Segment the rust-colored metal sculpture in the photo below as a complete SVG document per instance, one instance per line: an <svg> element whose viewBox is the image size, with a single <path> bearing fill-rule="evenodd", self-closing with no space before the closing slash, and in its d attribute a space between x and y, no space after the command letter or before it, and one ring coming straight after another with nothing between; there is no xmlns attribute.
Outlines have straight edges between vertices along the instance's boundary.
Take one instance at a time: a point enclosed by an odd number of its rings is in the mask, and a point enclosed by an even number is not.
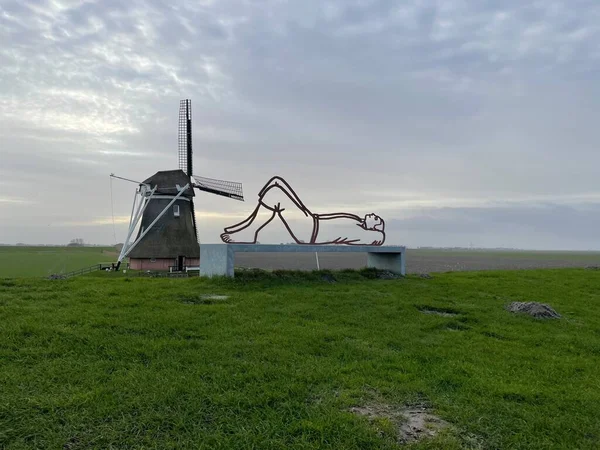
<svg viewBox="0 0 600 450"><path fill-rule="evenodd" d="M248 218L223 230L226 232L220 235L224 243L257 243L259 233L276 217L279 218L293 239L298 244L323 245L341 244L350 245L382 245L385 240L385 221L376 214L368 214L363 217L348 213L338 213L320 214L312 213L303 203L288 183L282 177L276 176L269 180L259 193L258 205ZM298 210L306 219L305 227L292 228L286 219L284 211ZM332 229L331 225L348 224L356 225L347 233L339 235L339 230ZM262 209L271 213L269 218L258 223L257 218Z"/></svg>

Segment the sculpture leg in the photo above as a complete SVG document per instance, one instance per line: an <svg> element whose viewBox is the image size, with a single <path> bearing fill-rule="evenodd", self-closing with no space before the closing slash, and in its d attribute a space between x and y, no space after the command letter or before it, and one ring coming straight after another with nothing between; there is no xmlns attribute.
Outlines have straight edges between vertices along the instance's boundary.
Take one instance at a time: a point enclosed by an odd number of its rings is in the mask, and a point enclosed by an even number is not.
<svg viewBox="0 0 600 450"><path fill-rule="evenodd" d="M250 216L241 222L226 228L221 236L222 240L227 243L257 243L259 232L265 227L277 216L279 217L293 239L298 243L308 243L312 234L314 225L314 218L307 209L302 206L298 206L298 199L291 194L286 187L271 181L259 196L259 204ZM266 220L260 217L261 213L269 212ZM293 224L289 221L295 216L299 218Z"/></svg>

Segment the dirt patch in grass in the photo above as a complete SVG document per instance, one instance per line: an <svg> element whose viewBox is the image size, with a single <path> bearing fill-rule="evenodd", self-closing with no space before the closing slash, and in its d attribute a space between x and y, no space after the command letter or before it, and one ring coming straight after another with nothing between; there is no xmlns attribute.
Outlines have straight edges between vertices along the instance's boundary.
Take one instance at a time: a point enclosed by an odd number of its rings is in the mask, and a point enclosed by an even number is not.
<svg viewBox="0 0 600 450"><path fill-rule="evenodd" d="M350 411L355 414L368 418L372 423L382 419L390 421L396 429L397 441L400 444L410 444L425 439L433 438L443 430L449 428L450 424L432 413L425 405L412 405L400 407L394 407L382 404L369 404L369 405L353 407Z"/></svg>
<svg viewBox="0 0 600 450"><path fill-rule="evenodd" d="M548 305L536 302L513 302L505 308L510 312L517 313L522 313L527 314L535 318L542 319L560 319L561 315Z"/></svg>
<svg viewBox="0 0 600 450"><path fill-rule="evenodd" d="M429 314L438 315L444 317L454 317L460 314L460 312L451 308L445 308L435 307L422 305L420 306L416 306L419 311L424 314Z"/></svg>
<svg viewBox="0 0 600 450"><path fill-rule="evenodd" d="M199 296L203 299L208 300L226 300L230 297L226 295L210 294L206 294Z"/></svg>
<svg viewBox="0 0 600 450"><path fill-rule="evenodd" d="M180 301L185 304L201 304L208 305L213 304L222 303L230 297L225 295L211 294L203 294L196 296L184 296L180 297Z"/></svg>

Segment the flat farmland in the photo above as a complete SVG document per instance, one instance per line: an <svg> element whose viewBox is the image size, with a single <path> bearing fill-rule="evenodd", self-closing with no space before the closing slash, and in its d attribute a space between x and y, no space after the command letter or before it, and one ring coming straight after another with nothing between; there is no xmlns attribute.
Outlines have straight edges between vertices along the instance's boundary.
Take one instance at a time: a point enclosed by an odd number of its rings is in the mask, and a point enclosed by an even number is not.
<svg viewBox="0 0 600 450"><path fill-rule="evenodd" d="M115 262L118 256L114 247L50 247L8 246L0 247L0 278L24 277L47 276L53 274L63 273L100 263Z"/></svg>
<svg viewBox="0 0 600 450"><path fill-rule="evenodd" d="M407 254L407 273L414 273L489 270L503 270L565 268L579 268L593 266L600 266L600 252L512 251L484 250L408 249ZM100 263L116 262L118 255L113 247L0 247L0 278L25 277L42 277L54 274L67 272ZM316 257L314 253L237 253L236 258L236 268L257 268L269 270L316 270ZM343 269L359 269L366 265L366 254L339 254L319 253L320 268L332 270Z"/></svg>
<svg viewBox="0 0 600 450"><path fill-rule="evenodd" d="M524 251L416 249L408 249L407 254L407 273L447 272L454 271L539 269L550 268L577 268L593 266L600 266L600 252ZM312 253L279 254L275 253L238 253L236 257L236 267L249 268L260 268L270 270L284 269L289 270L312 270L316 268L316 255ZM366 255L358 254L335 254L321 253L318 255L320 268L332 270L349 268L354 269L366 266Z"/></svg>

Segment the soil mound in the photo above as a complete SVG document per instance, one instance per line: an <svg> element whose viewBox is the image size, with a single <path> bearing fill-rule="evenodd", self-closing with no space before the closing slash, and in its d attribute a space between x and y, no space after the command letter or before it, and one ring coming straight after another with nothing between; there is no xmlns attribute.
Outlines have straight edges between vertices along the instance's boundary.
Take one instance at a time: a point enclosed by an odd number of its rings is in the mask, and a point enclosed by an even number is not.
<svg viewBox="0 0 600 450"><path fill-rule="evenodd" d="M548 305L536 302L512 302L507 308L508 311L515 313L524 313L529 315L535 318L542 319L557 319L561 318L561 315Z"/></svg>
<svg viewBox="0 0 600 450"><path fill-rule="evenodd" d="M420 441L424 439L434 437L442 430L449 427L450 424L435 415L424 405L416 405L400 407L394 407L389 405L377 404L371 404L352 408L349 410L355 414L366 417L371 421L378 419L384 418L389 420L395 424L397 433L397 442L402 445Z"/></svg>

